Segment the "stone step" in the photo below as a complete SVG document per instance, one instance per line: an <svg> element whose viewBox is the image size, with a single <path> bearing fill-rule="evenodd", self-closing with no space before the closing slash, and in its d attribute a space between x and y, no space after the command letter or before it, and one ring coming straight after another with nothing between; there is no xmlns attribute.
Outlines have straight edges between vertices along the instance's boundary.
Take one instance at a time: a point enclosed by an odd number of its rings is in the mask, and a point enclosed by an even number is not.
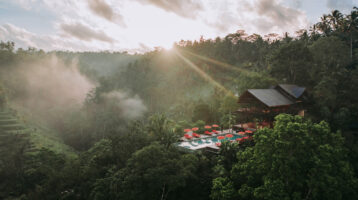
<svg viewBox="0 0 358 200"><path fill-rule="evenodd" d="M0 120L5 119L10 119L15 118L11 115L2 115L1 117L0 115Z"/></svg>
<svg viewBox="0 0 358 200"><path fill-rule="evenodd" d="M13 118L9 118L11 119L0 119L0 126L3 125L14 124L18 123L17 119Z"/></svg>
<svg viewBox="0 0 358 200"><path fill-rule="evenodd" d="M26 134L27 132L25 131L29 129L23 129L19 130L7 130L0 132L0 136L2 132L4 135L13 134Z"/></svg>
<svg viewBox="0 0 358 200"><path fill-rule="evenodd" d="M25 128L20 124L12 124L8 125L0 125L0 130L6 131L17 130L22 130Z"/></svg>

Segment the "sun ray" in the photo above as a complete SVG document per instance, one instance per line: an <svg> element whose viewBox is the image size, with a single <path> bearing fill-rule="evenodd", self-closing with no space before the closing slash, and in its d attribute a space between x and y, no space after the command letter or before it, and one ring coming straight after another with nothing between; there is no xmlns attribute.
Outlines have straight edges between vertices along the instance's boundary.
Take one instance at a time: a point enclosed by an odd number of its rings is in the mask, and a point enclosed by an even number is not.
<svg viewBox="0 0 358 200"><path fill-rule="evenodd" d="M182 50L182 48L180 51L189 55L191 55L202 60L218 66L231 71L236 72L242 73L249 76L252 75L256 75L260 76L261 74L258 72L253 71L236 66L226 63L213 59L200 55L194 53L186 50ZM270 76L269 74L265 74L265 77L274 81L275 79Z"/></svg>
<svg viewBox="0 0 358 200"><path fill-rule="evenodd" d="M219 61L196 54L189 51L184 50L180 50L185 53L193 56L203 60L219 66L226 69L234 71L236 71L244 73L256 73L245 69L240 68L236 66Z"/></svg>
<svg viewBox="0 0 358 200"><path fill-rule="evenodd" d="M212 78L205 72L192 62L181 54L179 51L174 51L176 55L180 58L186 63L194 70L203 78L211 84L223 91L227 94L232 95L234 95L231 91L227 89L219 83Z"/></svg>

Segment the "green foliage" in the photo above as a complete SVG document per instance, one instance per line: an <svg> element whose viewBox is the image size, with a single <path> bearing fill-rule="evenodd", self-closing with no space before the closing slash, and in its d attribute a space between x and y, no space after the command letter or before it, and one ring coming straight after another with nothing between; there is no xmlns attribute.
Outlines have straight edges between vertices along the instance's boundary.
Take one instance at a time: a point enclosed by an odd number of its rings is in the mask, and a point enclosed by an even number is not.
<svg viewBox="0 0 358 200"><path fill-rule="evenodd" d="M194 112L192 121L199 121L197 120L209 121L210 119L210 110L209 105L208 105L204 103L200 103L202 104L198 104L194 109Z"/></svg>
<svg viewBox="0 0 358 200"><path fill-rule="evenodd" d="M213 113L211 109L208 104L204 103L200 103L194 107L193 116L192 121L196 121L201 120L207 123L212 123L214 120Z"/></svg>
<svg viewBox="0 0 358 200"><path fill-rule="evenodd" d="M236 111L238 108L238 102L237 104L238 98L236 96L232 95L226 95L222 100L220 105L219 112L223 113L224 114L228 113L232 113Z"/></svg>
<svg viewBox="0 0 358 200"><path fill-rule="evenodd" d="M257 88L255 89L260 89L267 88L271 86L276 84L278 82L274 80L276 79L270 78L267 74L255 73L240 73L237 79L236 80L237 90L239 95L240 95L248 89Z"/></svg>
<svg viewBox="0 0 358 200"><path fill-rule="evenodd" d="M181 156L178 152L166 149L166 147L155 143L136 152L128 162L125 168L118 172L119 183L118 184L118 189L120 192L118 198L123 199L167 199L168 195L172 192L186 184L185 179L188 177L193 176L192 171L196 168L195 157L188 155Z"/></svg>
<svg viewBox="0 0 358 200"><path fill-rule="evenodd" d="M236 122L236 115L232 114L234 113L229 113L224 115L223 115L221 119L220 118L220 122L223 128L228 129L232 128L232 127Z"/></svg>
<svg viewBox="0 0 358 200"><path fill-rule="evenodd" d="M149 135L153 137L155 139L154 140L158 141L166 147L169 148L171 144L172 144L177 141L179 137L182 133L184 129L180 126L176 126L175 123L162 114L156 114L158 115L154 115L149 118L148 131Z"/></svg>
<svg viewBox="0 0 358 200"><path fill-rule="evenodd" d="M205 125L206 125L205 121L201 120L199 120L195 122L193 127L195 127L200 128L196 131L195 132L195 133L204 134L205 130L206 132Z"/></svg>
<svg viewBox="0 0 358 200"><path fill-rule="evenodd" d="M3 137L0 141L0 176L2 180L9 180L7 181L0 181L0 198L4 199L9 196L19 196L27 191L24 187L25 183L25 164L27 155L26 154L31 146L28 136L20 134L9 134L4 131L0 129L0 135Z"/></svg>
<svg viewBox="0 0 358 200"><path fill-rule="evenodd" d="M219 178L214 180L213 192L212 195L213 199L234 199L238 198L245 199L353 199L357 198L356 188L357 184L357 180L354 176L352 169L347 161L347 153L343 146L344 141L342 137L339 133L332 133L329 128L327 123L323 122L315 124L298 116L282 115L277 116L274 129L264 129L255 134L254 138L255 142L255 146L246 148L245 151L239 151L237 155L238 162L233 167L230 175L231 179Z"/></svg>
<svg viewBox="0 0 358 200"><path fill-rule="evenodd" d="M5 92L5 88L3 87L1 83L0 84L0 110L3 109L6 105L7 101L7 97Z"/></svg>
<svg viewBox="0 0 358 200"><path fill-rule="evenodd" d="M350 50L348 45L343 41L337 37L331 36L333 37L324 37L319 39L312 44L309 48L313 55L313 59L314 59L317 66L320 73L314 75L322 75L323 72L329 74L338 70L343 69L351 62L350 55Z"/></svg>
<svg viewBox="0 0 358 200"><path fill-rule="evenodd" d="M230 178L219 177L213 180L213 184L212 191L210 197L214 200L228 200L235 199L237 196L234 194L236 193L234 188L232 184L234 184L228 179Z"/></svg>
<svg viewBox="0 0 358 200"><path fill-rule="evenodd" d="M280 82L286 82L296 84L301 84L306 85L308 80L304 79L309 75L308 70L312 64L313 57L311 53L305 43L301 41L294 41L283 45L272 54L271 61L272 64L271 69L271 74L279 78Z"/></svg>

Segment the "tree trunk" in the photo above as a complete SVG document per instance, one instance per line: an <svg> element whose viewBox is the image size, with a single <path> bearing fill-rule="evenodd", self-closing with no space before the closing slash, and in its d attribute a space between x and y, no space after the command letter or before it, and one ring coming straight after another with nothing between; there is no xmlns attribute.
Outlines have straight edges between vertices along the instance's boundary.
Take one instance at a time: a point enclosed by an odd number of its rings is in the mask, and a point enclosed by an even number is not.
<svg viewBox="0 0 358 200"><path fill-rule="evenodd" d="M350 51L351 54L351 61L353 61L353 51L352 38L352 31L350 35L350 41L351 39L350 43L351 41L351 50L350 48L351 52Z"/></svg>
<svg viewBox="0 0 358 200"><path fill-rule="evenodd" d="M311 193L311 189L310 188L305 198L307 200L308 200Z"/></svg>
<svg viewBox="0 0 358 200"><path fill-rule="evenodd" d="M166 198L165 192L165 188L166 184L164 183L162 190L161 200L165 200Z"/></svg>

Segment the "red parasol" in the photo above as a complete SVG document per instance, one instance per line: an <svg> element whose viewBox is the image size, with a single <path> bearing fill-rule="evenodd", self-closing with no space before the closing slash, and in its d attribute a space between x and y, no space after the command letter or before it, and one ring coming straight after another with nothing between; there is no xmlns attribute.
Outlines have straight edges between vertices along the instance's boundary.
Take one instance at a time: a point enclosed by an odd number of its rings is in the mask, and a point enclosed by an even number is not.
<svg viewBox="0 0 358 200"><path fill-rule="evenodd" d="M212 135L212 133L208 131L203 132L208 135Z"/></svg>
<svg viewBox="0 0 358 200"><path fill-rule="evenodd" d="M246 133L244 132L240 131L242 132L238 132L238 134L243 135Z"/></svg>
<svg viewBox="0 0 358 200"><path fill-rule="evenodd" d="M219 126L217 124L213 124L212 127L218 128Z"/></svg>
<svg viewBox="0 0 358 200"><path fill-rule="evenodd" d="M200 129L198 127L194 127L193 129L192 127L192 131L198 131Z"/></svg>
<svg viewBox="0 0 358 200"><path fill-rule="evenodd" d="M217 133L217 131L215 130L213 130L210 132Z"/></svg>
<svg viewBox="0 0 358 200"><path fill-rule="evenodd" d="M192 130L190 129L184 129L184 132L190 132Z"/></svg>
<svg viewBox="0 0 358 200"><path fill-rule="evenodd" d="M205 125L204 128L207 129L211 129L211 126L207 125Z"/></svg>
<svg viewBox="0 0 358 200"><path fill-rule="evenodd" d="M250 130L246 130L245 133L252 133L252 131Z"/></svg>
<svg viewBox="0 0 358 200"><path fill-rule="evenodd" d="M220 140L225 139L225 136L219 136L216 138Z"/></svg>
<svg viewBox="0 0 358 200"><path fill-rule="evenodd" d="M221 145L221 143L215 143L216 146L220 147Z"/></svg>
<svg viewBox="0 0 358 200"><path fill-rule="evenodd" d="M195 133L191 134L195 137L199 138L201 136L199 134Z"/></svg>
<svg viewBox="0 0 358 200"><path fill-rule="evenodd" d="M226 137L231 138L234 136L231 134L227 134Z"/></svg>
<svg viewBox="0 0 358 200"><path fill-rule="evenodd" d="M184 137L187 139L191 139L193 137L187 134L184 134Z"/></svg>

